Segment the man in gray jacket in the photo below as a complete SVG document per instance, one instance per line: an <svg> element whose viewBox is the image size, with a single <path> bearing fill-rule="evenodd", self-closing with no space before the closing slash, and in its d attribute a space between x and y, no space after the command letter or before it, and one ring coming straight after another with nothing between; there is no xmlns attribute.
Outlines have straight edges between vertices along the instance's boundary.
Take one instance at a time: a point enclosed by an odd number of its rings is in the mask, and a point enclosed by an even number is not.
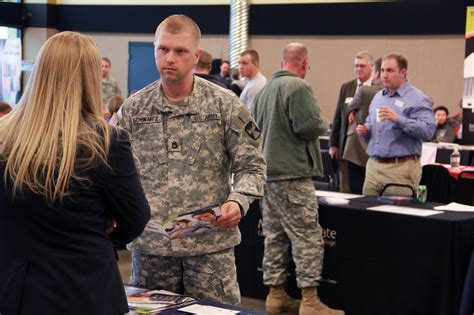
<svg viewBox="0 0 474 315"><path fill-rule="evenodd" d="M342 156L343 159L347 161L348 169L349 188L351 193L362 194L362 190L365 178L366 164L368 160L367 147L367 143L357 135L356 128L358 124L363 124L368 116L370 103L377 92L383 88L380 77L381 57L374 62L374 72L371 86L361 86L357 91L352 101L347 108L349 114L347 119L348 121L347 125L346 142Z"/></svg>
<svg viewBox="0 0 474 315"><path fill-rule="evenodd" d="M316 288L320 280L323 263L324 247L321 228L318 222L318 206L315 194L315 190L311 177L322 175L322 165L318 138L328 127L328 121L320 115L320 109L309 84L303 80L309 67L307 50L303 44L293 43L286 46L283 53L282 70L275 72L272 78L256 97L253 104L252 113L263 134L263 151L267 166L267 180L264 192L264 198L261 204L265 239L263 270L264 284L271 288L266 300L266 311L271 314L278 314L284 311L295 312L298 308L298 302L290 298L283 289L288 265L292 258L296 266L297 285L302 289L302 299L299 309L299 315L344 314L344 312L331 309L319 300Z"/></svg>

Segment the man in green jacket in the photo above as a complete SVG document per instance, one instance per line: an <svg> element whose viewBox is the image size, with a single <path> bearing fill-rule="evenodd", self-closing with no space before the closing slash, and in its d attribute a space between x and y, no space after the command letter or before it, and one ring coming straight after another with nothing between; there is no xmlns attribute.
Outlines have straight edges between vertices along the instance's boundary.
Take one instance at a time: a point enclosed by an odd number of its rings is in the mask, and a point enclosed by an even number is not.
<svg viewBox="0 0 474 315"><path fill-rule="evenodd" d="M309 84L303 80L309 67L307 50L303 44L291 43L284 49L281 70L274 73L272 79L256 97L251 110L257 124L262 129L263 139L263 151L267 164L267 181L261 206L265 239L265 247L263 263L264 284L271 288L266 300L266 311L271 314L278 314L285 311L294 312L298 310L298 302L290 298L283 289L288 265L292 257L296 267L297 284L302 290L302 299L299 309L299 315L344 314L343 311L334 310L322 303L318 297L316 287L321 279L324 251L324 245L321 228L318 222L318 209L312 177L322 175L322 165L318 137L323 134L328 127L328 121L320 115L320 109Z"/></svg>

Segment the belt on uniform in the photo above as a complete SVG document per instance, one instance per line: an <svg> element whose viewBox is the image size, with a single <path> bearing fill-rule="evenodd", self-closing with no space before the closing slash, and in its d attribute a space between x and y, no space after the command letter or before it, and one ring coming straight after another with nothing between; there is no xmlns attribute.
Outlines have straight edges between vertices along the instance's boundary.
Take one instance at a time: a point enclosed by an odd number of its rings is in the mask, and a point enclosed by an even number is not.
<svg viewBox="0 0 474 315"><path fill-rule="evenodd" d="M408 156L394 157L390 158L386 158L374 157L378 162L383 163L402 163L407 161L414 160L416 161L419 157L418 155L410 155Z"/></svg>

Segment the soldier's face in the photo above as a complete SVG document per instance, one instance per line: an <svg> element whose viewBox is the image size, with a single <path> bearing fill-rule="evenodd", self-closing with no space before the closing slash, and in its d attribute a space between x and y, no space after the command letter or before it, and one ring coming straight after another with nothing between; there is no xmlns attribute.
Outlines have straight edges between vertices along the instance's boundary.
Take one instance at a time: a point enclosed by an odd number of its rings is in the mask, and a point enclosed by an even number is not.
<svg viewBox="0 0 474 315"><path fill-rule="evenodd" d="M107 78L109 74L110 70L110 65L106 60L102 60L101 65L102 76L103 78Z"/></svg>
<svg viewBox="0 0 474 315"><path fill-rule="evenodd" d="M179 83L191 79L192 81L193 71L193 67L197 64L200 54L200 49L198 49L192 35L188 33L184 33L172 34L162 30L155 39L155 61L158 70L164 83Z"/></svg>

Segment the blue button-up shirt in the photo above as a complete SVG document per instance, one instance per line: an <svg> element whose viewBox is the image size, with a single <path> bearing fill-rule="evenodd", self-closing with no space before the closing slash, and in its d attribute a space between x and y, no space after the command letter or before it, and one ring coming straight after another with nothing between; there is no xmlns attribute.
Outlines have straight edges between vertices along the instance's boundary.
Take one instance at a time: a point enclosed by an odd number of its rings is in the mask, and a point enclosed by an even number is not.
<svg viewBox="0 0 474 315"><path fill-rule="evenodd" d="M412 155L421 155L422 145L422 140L431 140L436 129L436 125L431 103L424 93L412 86L408 81L391 96L385 88L377 93L371 103L366 123L369 130L366 140L368 140L368 147L367 152L370 157L390 158ZM388 107L397 113L398 117L395 123L387 119L377 123L377 107Z"/></svg>

